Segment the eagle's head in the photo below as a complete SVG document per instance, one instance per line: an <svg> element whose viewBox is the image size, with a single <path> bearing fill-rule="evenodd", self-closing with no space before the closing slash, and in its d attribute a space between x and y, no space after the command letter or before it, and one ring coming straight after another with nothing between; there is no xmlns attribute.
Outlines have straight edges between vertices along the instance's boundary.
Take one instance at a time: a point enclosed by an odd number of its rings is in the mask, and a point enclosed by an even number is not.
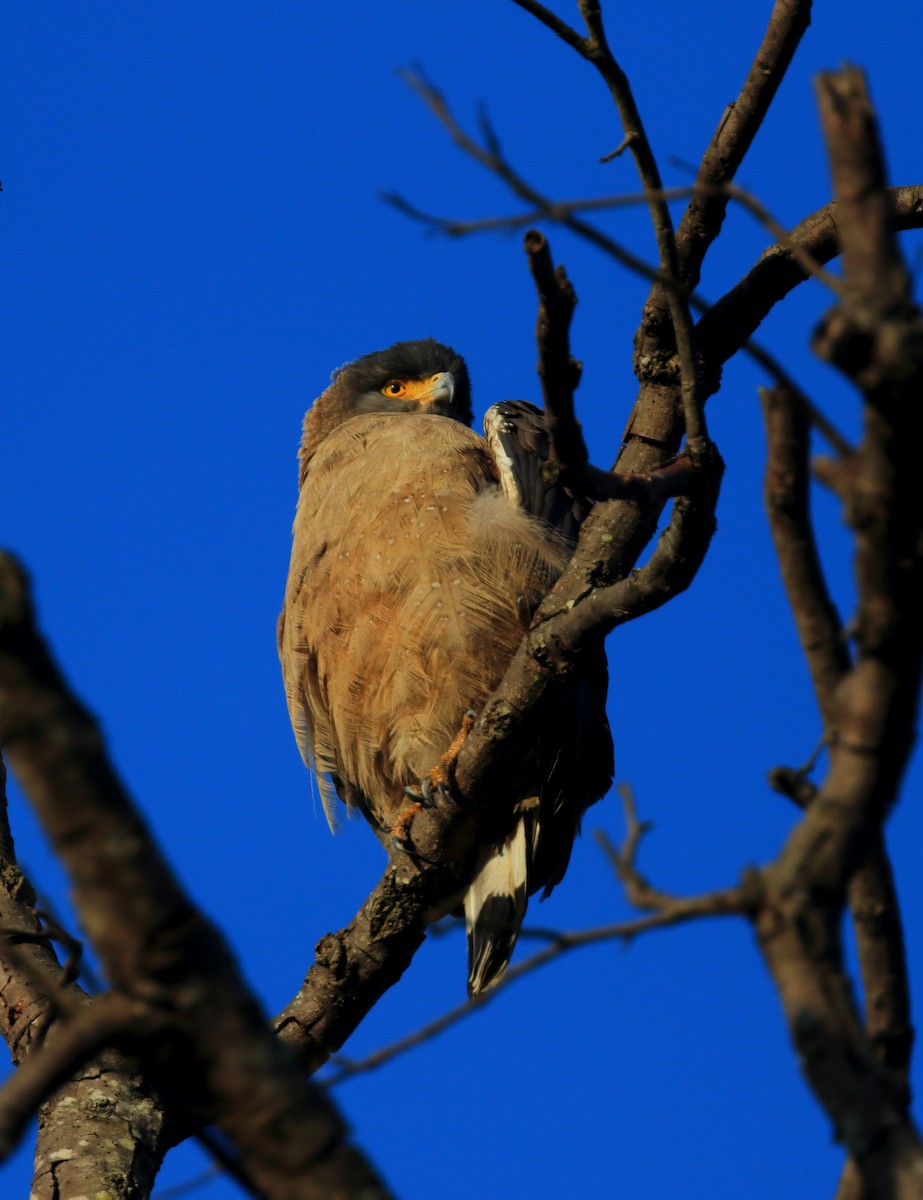
<svg viewBox="0 0 923 1200"><path fill-rule="evenodd" d="M332 390L337 390L341 401L353 415L375 412L426 412L453 418L469 425L472 417L469 379L466 363L454 350L432 339L397 343L385 350L370 353L334 371Z"/></svg>
<svg viewBox="0 0 923 1200"><path fill-rule="evenodd" d="M302 446L302 463L306 461L325 437L343 422L355 416L374 413L426 413L451 418L469 426L472 419L470 383L465 360L448 346L430 338L397 343L386 349L367 354L333 371L331 384L307 413Z"/></svg>

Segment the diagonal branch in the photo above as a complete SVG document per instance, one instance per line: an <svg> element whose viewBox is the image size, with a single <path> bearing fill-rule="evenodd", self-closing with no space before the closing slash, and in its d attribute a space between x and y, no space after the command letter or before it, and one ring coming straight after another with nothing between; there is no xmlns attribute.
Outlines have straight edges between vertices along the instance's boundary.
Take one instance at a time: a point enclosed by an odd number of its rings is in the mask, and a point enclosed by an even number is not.
<svg viewBox="0 0 923 1200"><path fill-rule="evenodd" d="M810 22L811 0L776 0L764 35L738 97L728 106L702 158L696 178L696 189L677 230L677 245L683 281L691 288L697 286L701 266L708 249L720 232L727 205L725 186L731 182L754 140Z"/></svg>
<svg viewBox="0 0 923 1200"><path fill-rule="evenodd" d="M689 897L675 896L652 888L637 871L635 861L641 837L648 827L638 822L630 789L622 787L627 827L626 837L622 846L616 848L600 830L595 837L611 862L631 904L648 912L641 917L578 931L547 930L525 927L520 934L521 941L531 936L547 941L547 945L509 968L490 988L405 1036L379 1049L361 1060L351 1060L337 1056L333 1072L323 1079L323 1086L331 1088L362 1073L377 1069L398 1056L430 1040L483 1007L512 984L573 950L612 941L628 944L638 937L654 930L670 928L694 920L715 917L751 914L757 902L760 884L756 873L749 872L738 886Z"/></svg>
<svg viewBox="0 0 923 1200"><path fill-rule="evenodd" d="M713 368L727 361L746 343L775 305L810 276L788 247L776 242L765 250L758 261L734 287L712 305L697 324L697 339L701 353ZM789 232L790 241L804 248L814 262L824 265L841 253L842 239L838 210L838 201L834 200L803 219ZM891 226L896 231L923 228L923 185L884 188Z"/></svg>
<svg viewBox="0 0 923 1200"><path fill-rule="evenodd" d="M748 910L750 899L748 892L742 886L691 897L674 897L672 904L652 914L629 920L578 931L556 931L547 933L548 945L512 965L492 986L406 1036L384 1046L361 1060L336 1059L334 1071L319 1082L326 1088L332 1088L356 1076L379 1068L404 1053L430 1040L482 1008L510 986L573 950L615 941L626 944L651 931L672 928L690 921L720 916L740 915ZM523 941L529 937L529 928L523 928L520 936Z"/></svg>
<svg viewBox="0 0 923 1200"><path fill-rule="evenodd" d="M0 736L19 779L72 882L75 903L114 988L146 1007L155 1028L168 1027L171 1037L137 1039L133 1046L154 1078L215 1117L240 1150L245 1168L269 1198L327 1196L335 1185L345 1195L385 1195L385 1189L364 1159L348 1143L344 1124L332 1106L303 1080L301 1073L269 1031L224 942L181 891L108 760L95 721L70 692L35 627L25 576L11 557L0 557Z"/></svg>

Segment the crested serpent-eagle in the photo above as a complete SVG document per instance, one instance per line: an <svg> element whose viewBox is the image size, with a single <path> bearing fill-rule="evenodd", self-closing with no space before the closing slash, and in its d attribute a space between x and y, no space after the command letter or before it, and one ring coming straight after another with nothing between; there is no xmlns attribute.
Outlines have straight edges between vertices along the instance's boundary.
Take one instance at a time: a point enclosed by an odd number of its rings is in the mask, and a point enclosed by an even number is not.
<svg viewBox="0 0 923 1200"><path fill-rule="evenodd" d="M446 345L425 338L366 355L340 368L306 415L300 452L300 491L293 531L293 549L278 638L289 713L303 758L316 772L327 818L333 826L336 797L361 810L387 846L409 805L404 789L417 789L454 742L467 711L478 712L502 677L538 606L566 564L588 504L542 478L547 442L541 411L521 401L497 404L487 412L484 438L471 431L470 377L464 360ZM476 994L500 975L509 961L530 895L541 888L546 896L564 875L583 811L607 791L613 774L611 738L605 714L606 664L601 647L537 734L525 759L505 785L507 824L479 848L464 900L469 952L469 990Z"/></svg>

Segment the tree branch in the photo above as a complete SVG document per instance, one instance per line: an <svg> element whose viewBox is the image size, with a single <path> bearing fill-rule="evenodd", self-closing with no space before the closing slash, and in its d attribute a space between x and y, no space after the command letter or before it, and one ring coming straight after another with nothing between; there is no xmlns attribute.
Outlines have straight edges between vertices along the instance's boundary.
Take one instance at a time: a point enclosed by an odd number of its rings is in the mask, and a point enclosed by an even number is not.
<svg viewBox="0 0 923 1200"><path fill-rule="evenodd" d="M122 996L109 995L89 1004L65 1022L59 1024L54 1036L39 1050L35 1050L23 1061L18 1070L0 1090L0 1159L7 1157L17 1143L29 1120L52 1094L105 1046L116 1042L135 1029L141 1014Z"/></svg>
<svg viewBox="0 0 923 1200"><path fill-rule="evenodd" d="M329 1103L309 1085L270 1032L221 937L191 905L170 872L107 759L96 723L69 691L35 628L25 577L12 558L0 557L0 738L55 851L71 876L75 904L115 989L148 1008L154 1028L170 1028L170 1037L135 1038L133 1044L152 1076L217 1120L239 1149L246 1170L269 1197L328 1196L335 1185L345 1196L386 1194L370 1166L347 1144L344 1124Z"/></svg>
<svg viewBox="0 0 923 1200"><path fill-rule="evenodd" d="M836 742L837 691L852 667L845 634L827 588L817 552L809 510L809 424L806 416L783 388L761 393L767 429L769 451L766 474L766 504L783 578L825 727L825 740L830 746ZM910 998L900 910L884 840L880 832L872 836L865 862L849 881L848 901L854 927L865 1002L865 1027L877 1059L906 1084L913 1033L910 1021ZM857 1188L859 1175L850 1167L844 1176L843 1187Z"/></svg>
<svg viewBox="0 0 923 1200"><path fill-rule="evenodd" d="M727 203L719 190L732 180L760 126L809 20L810 0L776 0L765 36L736 103L726 112L700 165L696 184L705 185L698 196L694 193L677 235L676 266L670 276L691 291L697 283L703 258L720 229ZM647 470L659 455L674 453L679 438L680 420L669 359L670 339L667 315L675 329L674 302L666 303L664 293L655 286L651 292L635 342L635 371L642 386L624 435L625 446L620 454L628 471ZM717 378L715 366L704 352L695 332L696 345L703 367L703 378L711 378L713 391ZM621 536L631 545L636 537L627 527Z"/></svg>
<svg viewBox="0 0 923 1200"><path fill-rule="evenodd" d="M719 367L743 347L775 305L810 276L790 249L777 242L765 250L758 261L734 287L711 306L697 324L697 339L700 351L712 369ZM803 219L790 233L789 239L805 249L814 262L825 264L841 253L842 236L838 210L838 200L834 200ZM886 188L884 192L893 229L897 231L923 228L923 185Z"/></svg>
<svg viewBox="0 0 923 1200"><path fill-rule="evenodd" d="M660 173L627 77L612 53L607 39L599 0L577 0L589 35L579 53L594 65L606 83L619 114L625 139L632 154L646 195L658 250L660 276L671 281L674 286L661 288L656 283L646 314L661 305L669 312L673 340L676 350L679 388L688 449L693 457L704 452L708 441L695 347L692 320L687 299L680 290L683 280L672 221L667 203L663 198ZM662 349L663 336L657 335L657 350Z"/></svg>
<svg viewBox="0 0 923 1200"><path fill-rule="evenodd" d="M627 943L652 930L669 928L696 919L752 913L760 885L756 873L749 873L740 885L691 897L674 896L651 888L638 872L635 863L641 837L647 827L638 822L630 789L622 787L627 827L626 839L621 847L615 847L600 830L595 838L609 859L625 889L628 900L634 907L653 911L639 918L579 931L523 929L519 938L540 938L550 943L509 968L490 988L411 1033L381 1048L360 1060L337 1058L334 1071L323 1080L323 1086L331 1088L360 1074L375 1070L402 1054L430 1040L492 1001L499 994L522 978L573 950L614 940Z"/></svg>
<svg viewBox="0 0 923 1200"><path fill-rule="evenodd" d="M691 289L697 286L702 263L708 249L720 232L727 206L726 186L733 180L761 125L810 22L811 0L776 0L763 39L751 65L740 93L724 113L701 161L696 179L696 189L680 223L677 235L677 246L683 282Z"/></svg>
<svg viewBox="0 0 923 1200"><path fill-rule="evenodd" d="M903 1081L886 1071L862 1028L843 969L838 922L849 882L895 800L914 735L923 655L923 513L914 434L923 376L923 321L909 297L908 281L892 237L891 212L871 109L860 72L849 70L819 78L821 114L833 171L843 252L845 286L842 303L827 316L814 342L819 352L842 367L864 394L864 434L848 476L847 516L855 531L859 607L856 623L857 660L836 688L831 723L836 732L827 779L766 876L767 892L756 921L759 942L777 986L805 1074L850 1152L869 1197L911 1198L923 1189L923 1146L909 1117Z"/></svg>
<svg viewBox="0 0 923 1200"><path fill-rule="evenodd" d="M630 499L659 505L669 498L688 494L697 488L701 467L687 454L657 471L641 474L631 474L600 470L591 464L574 405L574 392L580 380L581 364L570 354L569 327L578 298L562 264L555 268L547 239L535 229L525 235L524 243L539 300L536 336L539 354L538 373L542 388L543 404L550 447L550 460L545 467L546 477L593 499Z"/></svg>
<svg viewBox="0 0 923 1200"><path fill-rule="evenodd" d="M846 635L826 583L815 543L809 508L809 445L810 423L807 415L784 388L760 391L767 432L768 449L764 493L770 527L784 583L821 712L827 742L832 743L836 736L834 722L836 689L851 667Z"/></svg>
<svg viewBox="0 0 923 1200"><path fill-rule="evenodd" d="M539 356L537 369L542 388L544 410L552 457L562 470L562 482L578 481L589 464L589 455L574 409L574 392L580 381L581 365L571 356L569 337L570 324L577 301L576 294L563 266L555 267L547 241L539 231L531 230L525 234L524 244L539 300L536 334Z"/></svg>

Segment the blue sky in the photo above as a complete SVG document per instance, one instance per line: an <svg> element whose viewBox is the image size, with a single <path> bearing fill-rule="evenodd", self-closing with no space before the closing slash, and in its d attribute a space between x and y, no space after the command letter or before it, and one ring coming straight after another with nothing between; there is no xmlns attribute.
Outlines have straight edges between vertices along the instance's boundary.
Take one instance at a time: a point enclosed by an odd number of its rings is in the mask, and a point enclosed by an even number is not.
<svg viewBox="0 0 923 1200"><path fill-rule="evenodd" d="M511 3L240 3L12 2L4 6L2 209L6 284L2 539L32 571L43 626L74 686L102 719L117 764L192 894L224 928L269 1012L281 1007L301 981L318 936L347 922L381 872L381 849L359 820L330 838L288 727L274 644L296 494L295 454L303 412L338 364L401 339L435 335L467 356L478 414L500 398L536 398L533 294L518 236L440 241L379 202L379 190L398 190L421 207L464 219L517 210L500 184L458 154L394 70L419 63L469 125L484 100L511 159L543 192L562 198L637 190L629 158L598 164L621 139L606 93L591 69ZM799 1076L772 987L745 924L724 920L575 953L509 991L448 1034L336 1092L357 1137L404 1200L485 1196L808 1198L832 1194L841 1154ZM764 784L768 768L807 759L820 729L775 568L760 499L763 441L753 367L734 363L708 415L728 466L715 543L691 593L611 638L611 710L619 778L633 784L642 816L655 822L640 864L658 886L683 893L731 884L746 865L771 859L795 816ZM814 22L740 180L789 225L830 198L810 77L847 59L868 68L895 184L923 178L917 80L923 19L900 0L816 6ZM670 158L695 162L743 77L771 4L658 1L610 7L610 39L631 80L667 183L689 182ZM647 287L554 228L549 239L580 293L573 347L585 364L580 409L595 461L610 463L634 395L630 345ZM417 1027L464 997L465 951L457 935L430 943L345 1049L358 1056ZM811 283L768 320L760 336L845 431L857 429L855 396L805 350L809 332L831 297ZM630 915L601 854L584 837L565 883L532 920L577 929ZM889 834L907 916L923 908L919 761ZM747 214L733 213L704 273L703 294L720 296L771 240ZM64 909L66 889L16 792L11 807L20 855L39 887ZM845 610L850 606L849 548L835 504L816 498L829 573ZM620 210L602 221L612 235L653 260L644 213ZM199 1151L186 1147L167 1162L163 1188L201 1170ZM24 1151L0 1174L6 1195L25 1195L31 1156ZM586 826L622 835L619 807L611 798L592 811ZM911 969L922 974L923 930L907 931ZM212 1200L237 1194L220 1180L198 1193ZM923 238L904 243L917 266Z"/></svg>

